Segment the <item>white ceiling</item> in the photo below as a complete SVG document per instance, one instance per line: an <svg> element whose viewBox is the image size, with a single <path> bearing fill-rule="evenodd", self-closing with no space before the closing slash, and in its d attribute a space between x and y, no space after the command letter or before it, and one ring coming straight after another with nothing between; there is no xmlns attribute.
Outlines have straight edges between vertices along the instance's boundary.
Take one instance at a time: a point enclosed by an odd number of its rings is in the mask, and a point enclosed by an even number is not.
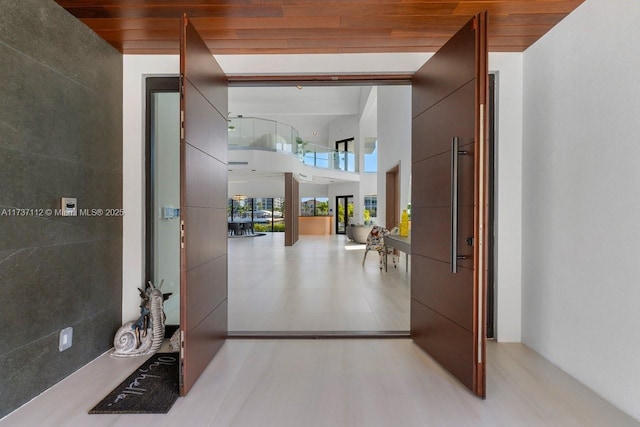
<svg viewBox="0 0 640 427"><path fill-rule="evenodd" d="M324 87L312 86L299 88L293 86L289 87L230 87L229 110L233 115L241 114L246 115L262 115L266 114L275 115L279 114L300 115L350 115L359 113L360 105L361 87L357 86L343 87Z"/></svg>
<svg viewBox="0 0 640 427"><path fill-rule="evenodd" d="M286 87L230 87L229 92L229 110L231 116L258 117L274 120L291 125L299 131L302 138L313 143L325 145L328 141L328 124L342 116L359 114L364 106L365 97L369 92L369 87L361 86L305 86L300 90L294 86ZM281 55L214 55L227 75L245 75L247 70L251 70L251 75L273 75L284 76L288 75L353 74L412 74L433 55L429 53L387 53L389 54ZM244 173L233 171L230 175L230 181L241 183L254 181L257 174L263 180L282 179L278 174ZM366 111L367 116L375 117L376 111ZM364 135L372 138L376 135Z"/></svg>
<svg viewBox="0 0 640 427"><path fill-rule="evenodd" d="M230 87L229 92L229 108L230 116L256 117L270 119L293 126L303 139L315 144L326 145L328 141L328 129L330 123L341 116L358 115L361 110L361 105L365 100L370 88L366 86L302 86L301 90L295 86L287 87Z"/></svg>
<svg viewBox="0 0 640 427"><path fill-rule="evenodd" d="M229 110L232 116L238 115L268 118L294 126L303 138L313 143L324 143L327 123L340 116L358 114L360 110L360 97L361 87L304 87L301 91L294 87L246 88L232 87L229 94ZM412 74L434 54L430 53L362 53L360 54L305 54L271 55L215 55L216 59L227 75L246 75L249 69L251 75L273 75L284 76L288 75L367 74ZM314 137L313 130L318 133Z"/></svg>
<svg viewBox="0 0 640 427"><path fill-rule="evenodd" d="M219 64L227 75L265 75L338 74L385 74L389 73L412 74L426 62L434 54L430 53L364 53L360 54L311 54L265 55L214 55Z"/></svg>

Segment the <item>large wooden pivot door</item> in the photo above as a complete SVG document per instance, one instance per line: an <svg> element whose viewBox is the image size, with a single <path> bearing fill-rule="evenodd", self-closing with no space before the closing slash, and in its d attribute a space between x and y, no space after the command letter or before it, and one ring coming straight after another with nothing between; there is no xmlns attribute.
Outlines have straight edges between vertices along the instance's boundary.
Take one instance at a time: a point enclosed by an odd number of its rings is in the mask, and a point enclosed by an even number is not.
<svg viewBox="0 0 640 427"><path fill-rule="evenodd" d="M486 104L487 82L486 12L472 19L414 75L412 95L412 262L411 293L411 335L417 343L475 394L485 397L485 324L487 256L486 250L487 184Z"/></svg>
<svg viewBox="0 0 640 427"><path fill-rule="evenodd" d="M180 389L182 396L188 392L223 343L227 335L227 117L227 79L205 44L189 21L185 16L182 21L180 58L181 126L180 165L182 242L181 247L181 331L182 336Z"/></svg>

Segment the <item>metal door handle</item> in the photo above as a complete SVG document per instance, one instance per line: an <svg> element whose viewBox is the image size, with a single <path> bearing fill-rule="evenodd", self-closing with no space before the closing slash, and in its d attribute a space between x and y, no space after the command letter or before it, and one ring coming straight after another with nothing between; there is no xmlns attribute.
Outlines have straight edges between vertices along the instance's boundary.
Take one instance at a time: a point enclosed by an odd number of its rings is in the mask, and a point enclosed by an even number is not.
<svg viewBox="0 0 640 427"><path fill-rule="evenodd" d="M451 255L450 259L451 267L451 273L457 274L457 258L458 220L458 161L459 141L459 137L453 137L451 143Z"/></svg>

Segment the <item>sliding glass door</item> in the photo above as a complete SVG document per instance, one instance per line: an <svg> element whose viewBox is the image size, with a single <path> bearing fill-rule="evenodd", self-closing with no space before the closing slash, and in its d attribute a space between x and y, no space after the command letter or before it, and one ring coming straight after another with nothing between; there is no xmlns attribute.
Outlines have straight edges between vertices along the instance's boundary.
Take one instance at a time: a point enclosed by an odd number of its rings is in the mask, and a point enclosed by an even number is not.
<svg viewBox="0 0 640 427"><path fill-rule="evenodd" d="M353 211L354 207L353 200L353 195L347 195L343 196L336 196L336 234L346 234L346 228L349 224L349 220L353 217Z"/></svg>

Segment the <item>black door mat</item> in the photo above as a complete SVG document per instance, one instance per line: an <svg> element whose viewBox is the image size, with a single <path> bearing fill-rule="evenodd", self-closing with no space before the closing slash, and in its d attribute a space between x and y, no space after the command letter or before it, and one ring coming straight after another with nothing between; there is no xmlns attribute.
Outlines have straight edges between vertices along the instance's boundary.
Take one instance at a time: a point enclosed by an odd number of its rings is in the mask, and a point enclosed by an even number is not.
<svg viewBox="0 0 640 427"><path fill-rule="evenodd" d="M179 396L179 385L178 381L179 367L179 353L156 353L138 368L130 376L111 392L88 413L91 414L150 414L167 413L171 408Z"/></svg>

